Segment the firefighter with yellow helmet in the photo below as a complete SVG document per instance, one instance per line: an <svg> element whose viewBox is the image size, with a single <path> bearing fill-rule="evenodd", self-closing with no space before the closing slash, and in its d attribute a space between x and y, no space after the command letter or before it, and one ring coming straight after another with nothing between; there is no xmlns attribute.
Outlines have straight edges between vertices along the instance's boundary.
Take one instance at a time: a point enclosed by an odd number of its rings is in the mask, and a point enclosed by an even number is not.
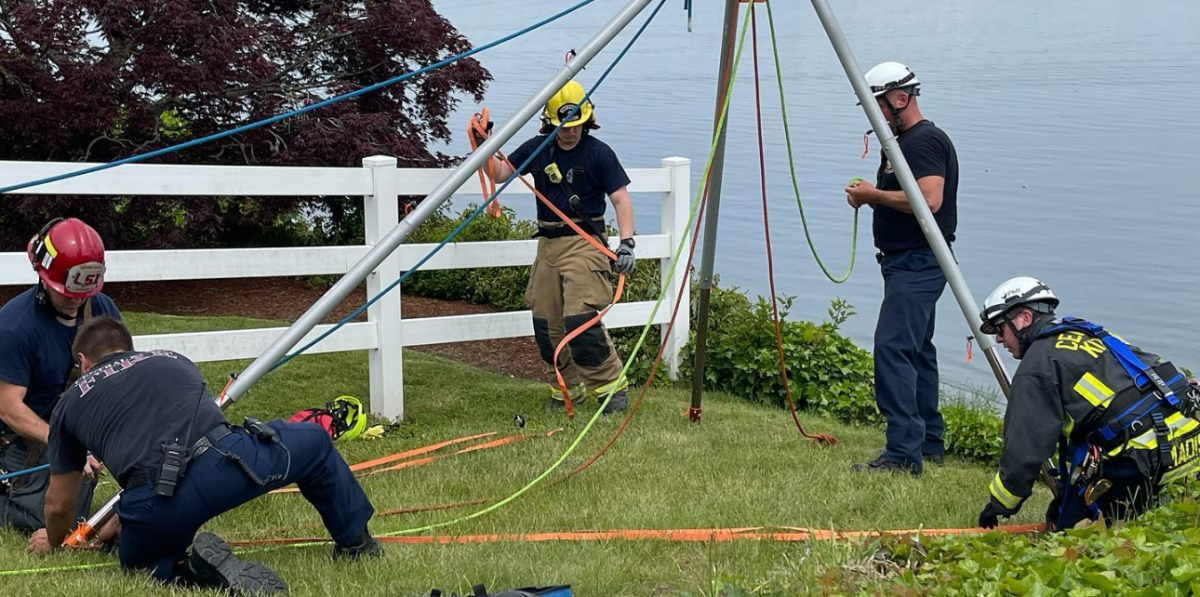
<svg viewBox="0 0 1200 597"><path fill-rule="evenodd" d="M525 142L507 157L516 168L530 158L548 135L554 133L554 140L531 160L521 173L533 176L537 190L573 219L585 231L607 244L605 224L606 195L616 214L620 240L615 264L561 220L547 207L539 202L537 217L538 249L525 297L532 314L535 336L542 359L553 365L555 348L565 335L586 324L611 302L613 291L609 277L613 270L630 275L635 269L632 202L627 189L630 180L613 149L590 132L599 128L595 120L594 107L580 84L571 80L548 100L543 112L540 134ZM606 413L625 410L627 380L621 375L622 363L603 324L595 324L570 341L567 349L560 351L557 365L568 385L587 390L574 392L571 400L581 402L590 394L602 401L610 391L614 392L605 409ZM502 159L493 159L495 179L504 181L513 171ZM552 393L551 405L563 405L560 393Z"/></svg>

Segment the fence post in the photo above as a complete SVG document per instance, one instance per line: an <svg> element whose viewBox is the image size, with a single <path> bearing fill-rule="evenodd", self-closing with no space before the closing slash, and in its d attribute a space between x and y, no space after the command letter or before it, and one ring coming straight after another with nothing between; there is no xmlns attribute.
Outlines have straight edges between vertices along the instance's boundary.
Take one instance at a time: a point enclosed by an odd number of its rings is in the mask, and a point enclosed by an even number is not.
<svg viewBox="0 0 1200 597"><path fill-rule="evenodd" d="M402 420L404 413L401 326L401 289L397 288L368 308L368 320L375 325L378 340L377 347L369 351L370 406L372 413L394 420ZM372 177L372 194L364 197L365 243L373 246L399 223L397 164L397 158L386 156L371 156L363 159L363 166L369 169ZM398 251L391 254L367 278L367 298L374 296L400 276L400 260Z"/></svg>
<svg viewBox="0 0 1200 597"><path fill-rule="evenodd" d="M671 182L670 191L663 193L661 220L662 231L668 236L672 256L681 238L685 239L685 252L691 240L692 229L689 225L690 205L690 159L681 157L669 157L662 160L662 166L668 170ZM667 325L662 325L661 334L665 346L663 358L666 364L668 377L673 380L678 379L681 353L689 338L690 328L690 272L685 271L681 262L669 284L666 283L672 260L671 255L661 260L662 277L668 296L663 308L674 309L674 299L684 287L678 315L671 333L667 335Z"/></svg>

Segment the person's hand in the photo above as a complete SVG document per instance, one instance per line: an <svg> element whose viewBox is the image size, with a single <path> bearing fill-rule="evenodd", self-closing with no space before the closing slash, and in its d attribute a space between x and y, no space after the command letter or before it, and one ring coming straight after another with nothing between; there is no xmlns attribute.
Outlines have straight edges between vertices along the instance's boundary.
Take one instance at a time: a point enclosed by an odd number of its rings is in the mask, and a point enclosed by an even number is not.
<svg viewBox="0 0 1200 597"><path fill-rule="evenodd" d="M121 527L118 517L114 516L105 524L98 529L96 538L94 544L101 545L110 541L119 534Z"/></svg>
<svg viewBox="0 0 1200 597"><path fill-rule="evenodd" d="M29 539L27 546L27 552L31 555L43 555L52 552L52 547L48 540L47 530L43 528L34 532Z"/></svg>
<svg viewBox="0 0 1200 597"><path fill-rule="evenodd" d="M876 188L872 183L859 178L855 178L850 181L845 188L847 195L847 203L857 210L860 206L869 204L869 198Z"/></svg>
<svg viewBox="0 0 1200 597"><path fill-rule="evenodd" d="M1009 509L1000 504L994 499L990 499L988 503L984 508L981 513L978 520L978 526L987 529L995 528L998 524L998 520L999 516L1009 517L1017 513L1018 509Z"/></svg>
<svg viewBox="0 0 1200 597"><path fill-rule="evenodd" d="M630 275L635 271L636 263L634 255L635 241L631 238L622 239L618 248L615 253L616 259L614 266L615 271L626 275Z"/></svg>
<svg viewBox="0 0 1200 597"><path fill-rule="evenodd" d="M104 469L104 465L93 456L89 454L82 474L87 478L93 478Z"/></svg>

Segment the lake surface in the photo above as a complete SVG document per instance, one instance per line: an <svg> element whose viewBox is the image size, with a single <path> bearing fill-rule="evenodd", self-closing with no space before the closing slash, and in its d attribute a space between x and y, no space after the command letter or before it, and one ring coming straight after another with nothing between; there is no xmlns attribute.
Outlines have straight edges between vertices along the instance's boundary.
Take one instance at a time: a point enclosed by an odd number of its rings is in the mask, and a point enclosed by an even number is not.
<svg viewBox="0 0 1200 597"><path fill-rule="evenodd" d="M952 137L960 159L959 228L954 250L977 303L999 282L1016 275L1036 275L1064 300L1060 312L1090 318L1151 351L1200 371L1194 312L1200 300L1200 169L1192 152L1200 135L1200 1L1172 0L1133 3L1114 0L969 2L898 0L887 3L840 1L832 3L863 70L886 59L906 62L922 80L921 110ZM693 189L697 189L711 138L724 1L696 0L693 32L687 32L682 2L669 0L647 32L594 96L601 138L614 147L626 167L654 167L665 156L680 155L693 159ZM841 190L850 177L874 178L879 144L872 138L872 155L861 161L862 133L870 127L808 2L773 2L798 182L816 245L832 271L840 274L848 263L852 213ZM870 349L882 288L866 210L859 225L858 260L852 278L840 287L823 278L804 241L788 170L765 8L758 8L771 228L779 292L798 296L791 316L821 320L832 298L845 298L859 311L842 329L859 344ZM716 266L722 284L767 293L753 102L753 78L748 40L731 107ZM602 0L563 20L479 56L495 78L485 102L498 121L506 117L562 64L565 50L580 46L625 2ZM571 5L568 0L540 1L435 0L435 5L472 43L485 43ZM948 288L938 309L937 343L945 379L987 385L993 378L982 355L965 364L966 323ZM578 79L589 88L632 34L632 27L590 64ZM657 197L634 197L638 230L658 230ZM478 106L466 101L451 121L455 131ZM534 208L528 197L505 202L530 218ZM467 140L460 138L448 150L465 154ZM536 124L529 124L521 136L534 135Z"/></svg>

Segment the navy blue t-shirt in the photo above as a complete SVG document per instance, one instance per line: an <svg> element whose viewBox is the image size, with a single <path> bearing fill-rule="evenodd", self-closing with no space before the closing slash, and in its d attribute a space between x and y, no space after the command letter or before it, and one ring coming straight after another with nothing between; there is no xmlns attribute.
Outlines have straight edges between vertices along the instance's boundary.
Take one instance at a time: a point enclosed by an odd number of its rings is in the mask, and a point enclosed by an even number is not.
<svg viewBox="0 0 1200 597"><path fill-rule="evenodd" d="M929 176L939 176L944 178L943 200L940 209L933 215L947 243L955 241L957 217L958 162L955 148L946 133L927 120L922 120L898 137L900 148L916 180ZM929 246L915 216L884 206L875 206L873 218L873 231L876 247L886 253ZM902 187L892 169L890 162L884 153L877 175L877 188L886 191L901 191Z"/></svg>
<svg viewBox="0 0 1200 597"><path fill-rule="evenodd" d="M201 373L189 359L171 350L119 352L105 357L65 392L50 421L49 442L49 459L52 474L82 471L89 450L110 469L118 481L124 484L133 472L156 470L161 462L163 444L177 441L188 448L205 434L227 420L204 387Z"/></svg>
<svg viewBox="0 0 1200 597"><path fill-rule="evenodd" d="M63 325L45 306L37 304L37 286L11 299L0 310L0 381L26 388L24 403L35 413L45 417L50 416L45 411L63 390L69 374L74 366L74 355L70 352L78 328L82 323L81 316L74 326ZM120 320L120 314L112 300L103 294L91 298L92 316L108 316Z"/></svg>
<svg viewBox="0 0 1200 597"><path fill-rule="evenodd" d="M606 211L606 196L628 185L630 180L615 153L607 144L589 134L584 136L575 147L568 151L558 146L557 141L551 141L543 151L539 153L521 173L533 175L536 189L569 216L575 217L569 206L566 186L573 194L578 195L583 204L583 215L590 218L603 217ZM514 167L520 167L546 138L538 136L525 142L507 157ZM557 222L561 220L538 199L537 204L537 216L540 221ZM555 162L563 178L563 183L552 183L544 168Z"/></svg>

